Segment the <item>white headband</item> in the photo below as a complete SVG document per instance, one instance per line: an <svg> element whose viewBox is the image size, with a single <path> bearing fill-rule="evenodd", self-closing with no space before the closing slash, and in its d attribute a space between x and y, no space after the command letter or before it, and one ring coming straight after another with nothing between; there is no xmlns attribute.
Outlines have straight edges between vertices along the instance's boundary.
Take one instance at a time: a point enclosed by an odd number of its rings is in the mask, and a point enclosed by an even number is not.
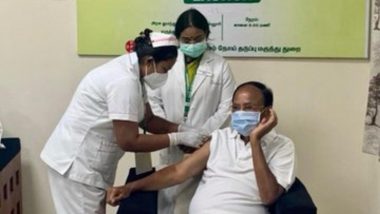
<svg viewBox="0 0 380 214"><path fill-rule="evenodd" d="M178 46L178 42L175 36L174 35L166 34L158 32L153 32L151 33L150 34L150 39L152 43L152 46L153 48L165 46Z"/></svg>

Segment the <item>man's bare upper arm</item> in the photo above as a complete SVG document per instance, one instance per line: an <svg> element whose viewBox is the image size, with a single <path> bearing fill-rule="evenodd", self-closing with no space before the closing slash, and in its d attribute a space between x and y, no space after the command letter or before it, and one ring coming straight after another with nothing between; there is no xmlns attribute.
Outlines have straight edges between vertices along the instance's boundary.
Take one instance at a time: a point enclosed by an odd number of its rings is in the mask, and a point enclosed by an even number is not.
<svg viewBox="0 0 380 214"><path fill-rule="evenodd" d="M184 173L185 177L188 178L195 175L199 174L206 168L208 159L210 152L210 142L207 142L200 148L190 155L190 156L183 160L178 164L178 168L179 170L183 170L182 173Z"/></svg>

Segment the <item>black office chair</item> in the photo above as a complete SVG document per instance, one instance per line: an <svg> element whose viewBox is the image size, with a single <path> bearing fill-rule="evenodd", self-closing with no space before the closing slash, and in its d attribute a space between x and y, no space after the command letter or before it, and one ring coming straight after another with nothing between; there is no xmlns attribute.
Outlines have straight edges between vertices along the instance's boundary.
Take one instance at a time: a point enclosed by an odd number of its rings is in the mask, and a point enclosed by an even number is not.
<svg viewBox="0 0 380 214"><path fill-rule="evenodd" d="M157 214L157 201L158 191L139 191L132 193L129 197L120 201L120 203L119 207L117 211L117 214ZM155 171L154 169L148 172L136 175L136 169L132 167L129 171L128 177L126 183L129 182L142 178L151 174Z"/></svg>
<svg viewBox="0 0 380 214"><path fill-rule="evenodd" d="M288 191L278 198L276 202L272 205L268 207L270 213L273 214L317 214L317 209L311 197L302 182L297 178Z"/></svg>
<svg viewBox="0 0 380 214"><path fill-rule="evenodd" d="M312 200L305 187L300 180L296 178L295 182L288 191L278 198L276 202L272 205L268 207L270 214L317 214L317 209ZM137 192L133 192L131 196L121 201L118 209L117 214L157 214L157 199L158 191L139 191ZM154 168L152 171L136 175L135 168L131 168L126 182L133 181L144 177L154 172Z"/></svg>
<svg viewBox="0 0 380 214"><path fill-rule="evenodd" d="M22 194L21 173L21 144L19 138L2 138L1 141L5 146L5 149L0 149L0 184L1 190L0 197L0 213L21 213L22 201L21 192Z"/></svg>

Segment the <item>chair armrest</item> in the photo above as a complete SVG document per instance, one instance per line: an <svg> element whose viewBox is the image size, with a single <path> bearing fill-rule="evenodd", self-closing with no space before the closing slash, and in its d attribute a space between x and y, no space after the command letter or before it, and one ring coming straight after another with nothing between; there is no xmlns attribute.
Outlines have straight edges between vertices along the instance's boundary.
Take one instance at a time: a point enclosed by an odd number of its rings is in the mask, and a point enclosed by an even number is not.
<svg viewBox="0 0 380 214"><path fill-rule="evenodd" d="M269 212L272 214L317 214L317 209L311 197L302 183L297 177L294 183L288 191L278 198L276 202L269 207Z"/></svg>

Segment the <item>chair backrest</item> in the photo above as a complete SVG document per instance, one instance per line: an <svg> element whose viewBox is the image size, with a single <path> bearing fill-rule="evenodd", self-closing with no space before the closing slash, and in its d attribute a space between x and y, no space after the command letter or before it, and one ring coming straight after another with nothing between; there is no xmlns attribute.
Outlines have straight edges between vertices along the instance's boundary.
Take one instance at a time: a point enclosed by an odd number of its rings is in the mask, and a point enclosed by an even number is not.
<svg viewBox="0 0 380 214"><path fill-rule="evenodd" d="M0 149L0 172L20 151L21 147L19 138L2 138L1 141L6 147L6 149Z"/></svg>
<svg viewBox="0 0 380 214"><path fill-rule="evenodd" d="M5 149L0 149L0 189L1 187L0 196L0 213L15 213L22 214L22 192L21 171L21 167L20 138L2 138L1 141L5 146Z"/></svg>
<svg viewBox="0 0 380 214"><path fill-rule="evenodd" d="M302 182L297 178L294 183L288 191L278 198L276 202L269 207L269 212L272 214L317 214L317 209L311 197Z"/></svg>

